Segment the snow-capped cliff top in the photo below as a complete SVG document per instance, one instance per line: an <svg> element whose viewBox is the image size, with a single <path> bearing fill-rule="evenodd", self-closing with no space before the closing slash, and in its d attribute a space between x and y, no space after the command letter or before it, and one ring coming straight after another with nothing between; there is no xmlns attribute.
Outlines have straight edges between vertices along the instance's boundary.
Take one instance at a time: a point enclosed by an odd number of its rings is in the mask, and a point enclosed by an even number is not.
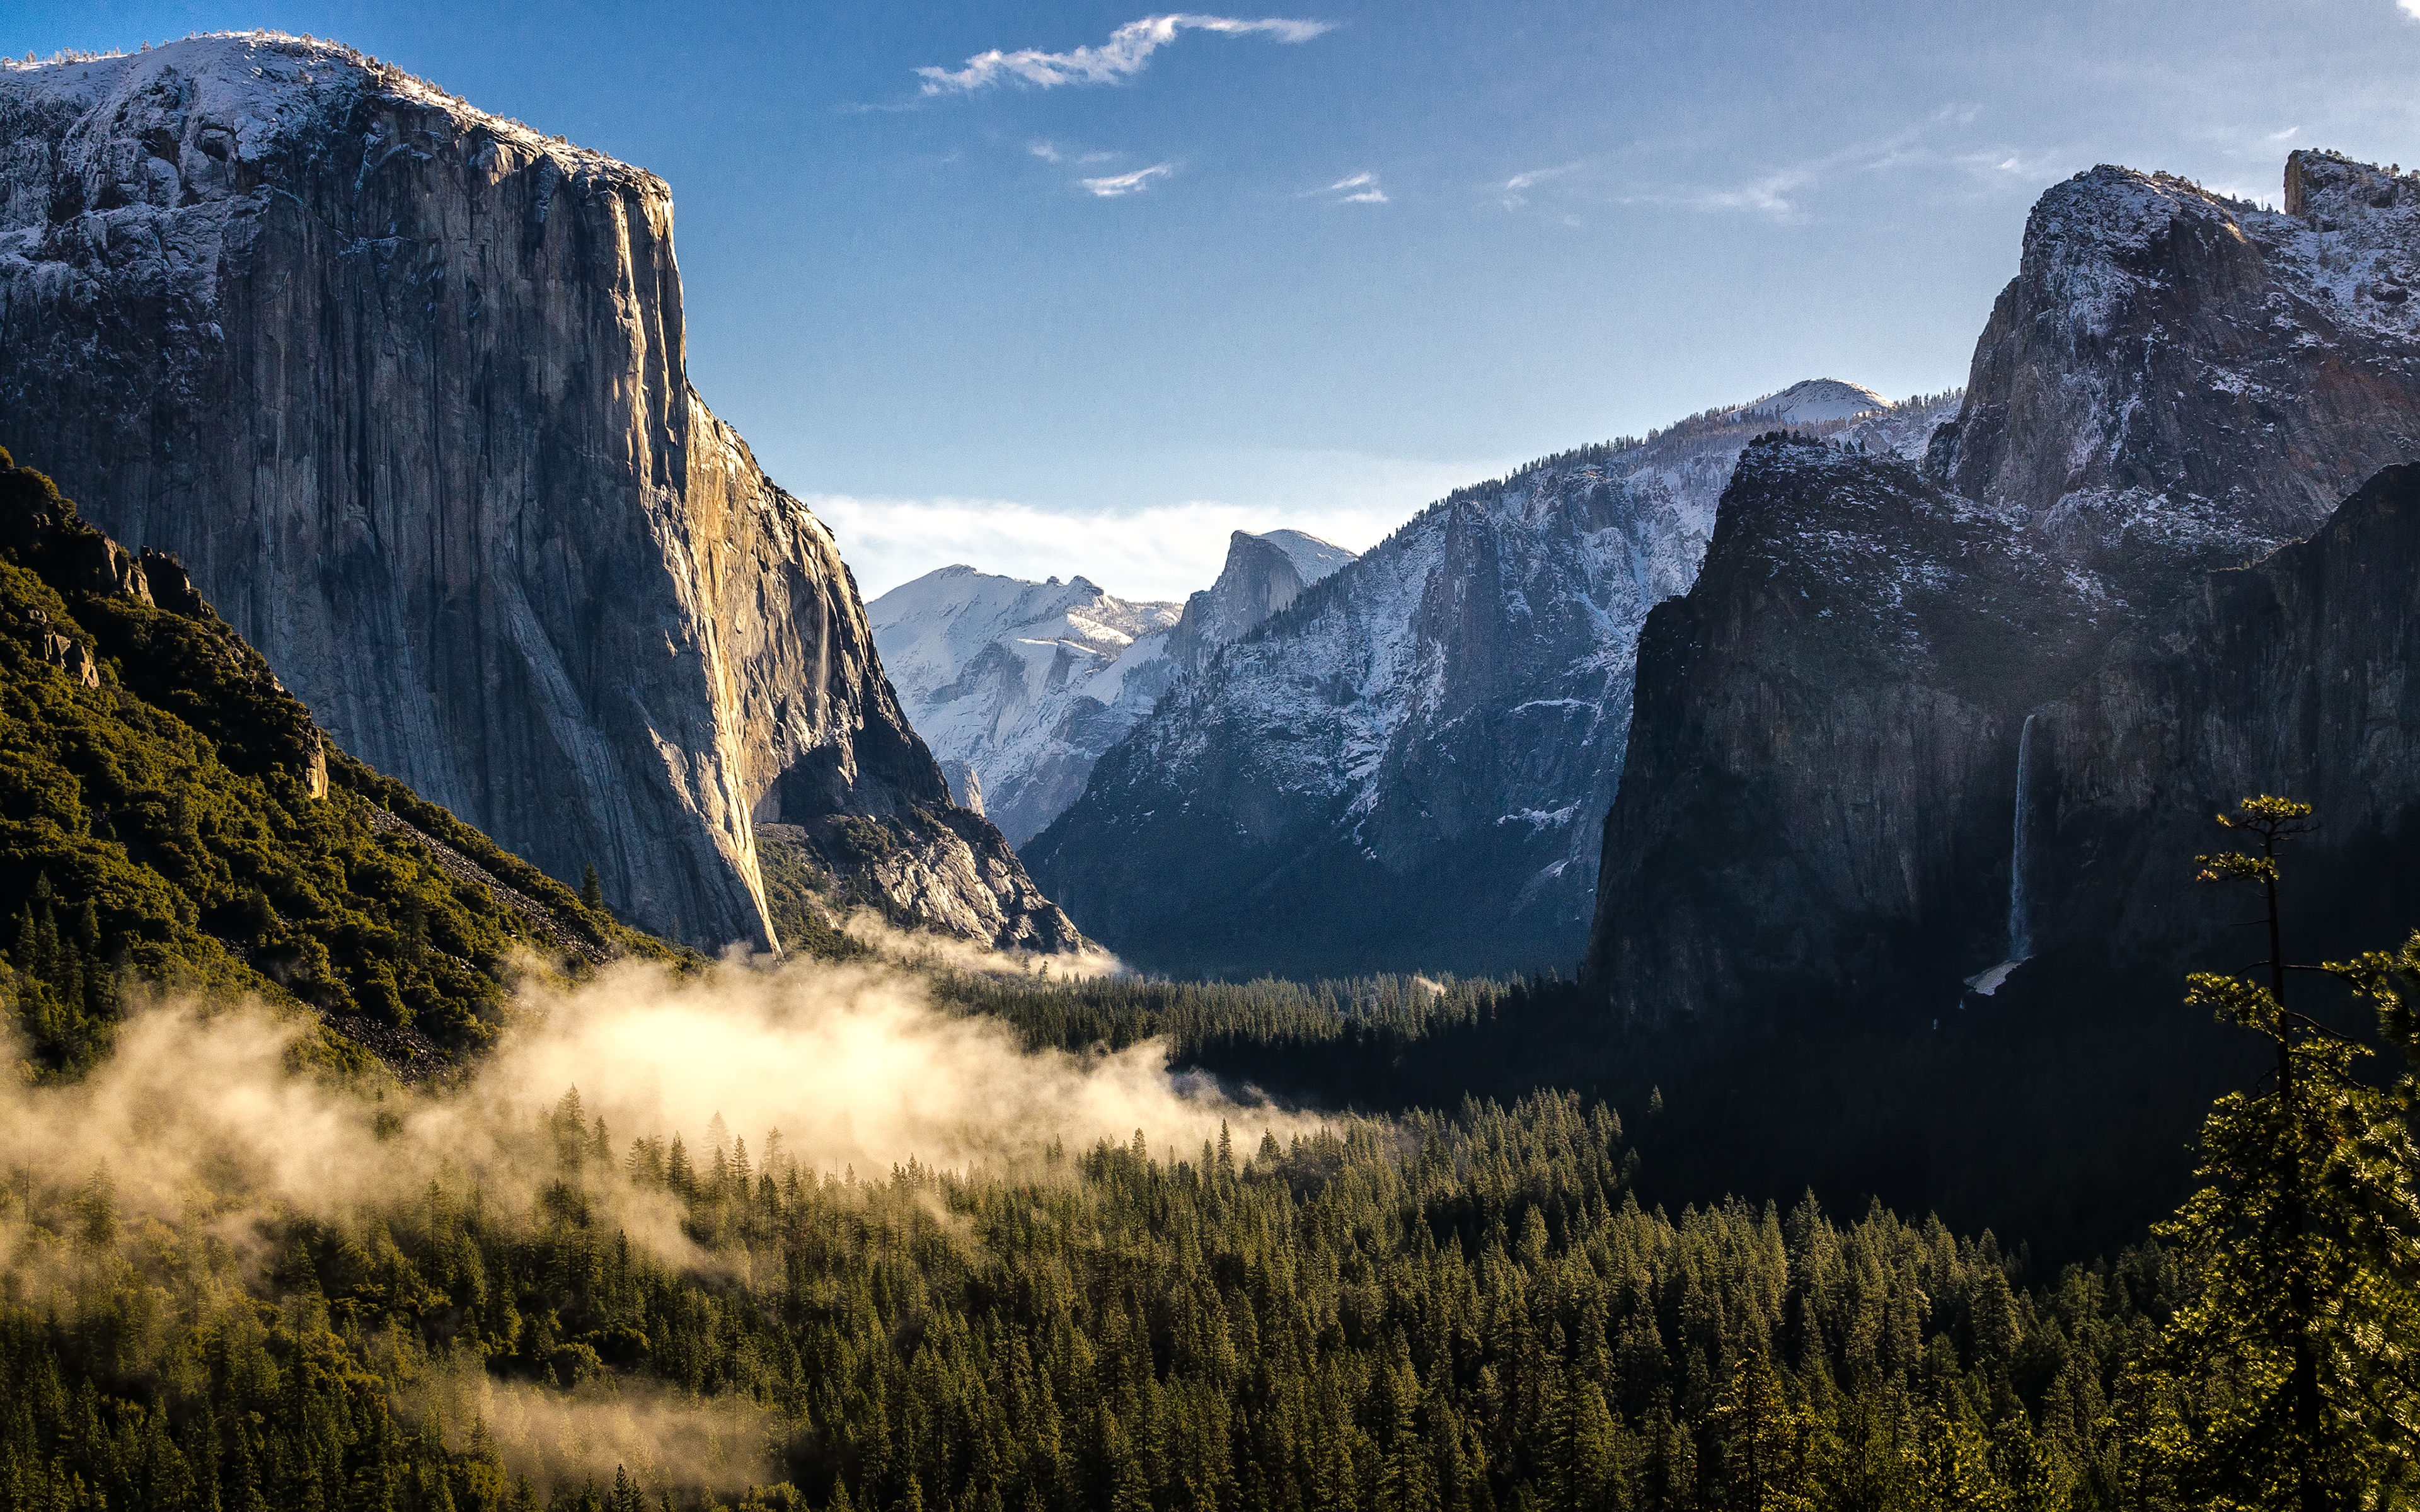
<svg viewBox="0 0 2420 1512"><path fill-rule="evenodd" d="M2285 166L2283 213L2214 193L2180 177L2102 164L2047 190L2028 219L2024 253L2027 276L2047 279L2087 332L2105 335L2122 309L2164 276L2165 244L2182 224L2201 225L2209 235L2257 242L2268 256L2270 276L2285 288L2325 301L2330 319L2384 334L2412 335L2420 330L2420 176L2359 162L2333 152L2297 150Z"/></svg>
<svg viewBox="0 0 2420 1512"><path fill-rule="evenodd" d="M1758 418L1784 427L1843 421L1863 413L1886 408L1892 403L1881 393L1864 386L1832 378L1815 378L1799 382L1775 393L1764 395L1730 412L1743 418Z"/></svg>
<svg viewBox="0 0 2420 1512"><path fill-rule="evenodd" d="M265 30L199 34L130 54L62 54L47 60L0 59L0 102L35 110L64 109L117 126L170 113L196 122L200 151L246 161L261 158L299 126L325 116L333 102L368 92L407 100L446 113L460 131L477 129L554 161L563 171L638 181L662 193L663 182L644 170L477 108L429 83L341 43Z"/></svg>
<svg viewBox="0 0 2420 1512"><path fill-rule="evenodd" d="M1356 552L1305 532L1289 529L1280 529L1262 533L1258 538L1275 546L1286 554L1306 586L1318 581L1357 558Z"/></svg>

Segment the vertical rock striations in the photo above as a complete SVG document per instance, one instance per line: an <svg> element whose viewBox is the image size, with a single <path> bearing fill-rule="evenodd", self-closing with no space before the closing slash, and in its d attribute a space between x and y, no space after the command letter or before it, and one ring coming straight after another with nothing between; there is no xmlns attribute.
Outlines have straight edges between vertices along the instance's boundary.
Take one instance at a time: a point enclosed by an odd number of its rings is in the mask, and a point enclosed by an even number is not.
<svg viewBox="0 0 2420 1512"><path fill-rule="evenodd" d="M1220 575L1210 588L1190 594L1170 639L1167 654L1172 664L1184 672L1197 672L1223 647L1293 604L1305 589L1356 559L1355 553L1297 531L1282 530L1258 535L1233 531Z"/></svg>
<svg viewBox="0 0 2420 1512"><path fill-rule="evenodd" d="M770 939L752 820L899 816L949 806L941 774L898 713L850 579L822 524L769 480L688 384L669 189L654 176L489 115L344 48L257 34L194 39L130 55L0 70L0 430L39 432L59 482L113 534L178 553L210 597L349 748L564 878L594 864L625 916L702 944ZM990 908L1033 941L1074 934L1008 857ZM981 826L970 844L1006 856Z"/></svg>
<svg viewBox="0 0 2420 1512"><path fill-rule="evenodd" d="M1907 462L1861 456L1825 442L1776 431L1749 446L1724 495L1703 568L1688 595L1658 606L1646 625L1628 759L1607 819L1590 969L1656 1012L1699 1012L1788 986L1833 992L1901 990L2002 945L2004 872L2014 737L2026 708L2074 677L2089 608L2013 513L1955 497Z"/></svg>

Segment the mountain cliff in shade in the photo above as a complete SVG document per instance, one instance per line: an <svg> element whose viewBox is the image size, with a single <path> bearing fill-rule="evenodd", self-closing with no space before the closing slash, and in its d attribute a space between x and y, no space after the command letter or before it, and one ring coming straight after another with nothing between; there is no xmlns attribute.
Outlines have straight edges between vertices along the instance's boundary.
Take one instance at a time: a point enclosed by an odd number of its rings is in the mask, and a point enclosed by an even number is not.
<svg viewBox="0 0 2420 1512"><path fill-rule="evenodd" d="M2185 819L2226 808L2252 778L2310 779L2311 768L2240 753L2323 746L2289 683L2332 670L2272 668L2278 705L2268 733L2179 716L2226 702L2214 689L2246 669L2155 654L2157 646L2227 644L2228 633L2189 618L2193 604L2249 606L2260 595L2223 571L2318 530L2381 467L2420 457L2420 323L2410 294L2420 252L2420 179L2303 151L2288 160L2285 212L2265 212L2169 177L2099 167L2046 193L2028 222L2022 264L1979 341L1962 409L1933 440L1922 472L1786 438L1766 440L1723 495L1714 548L1694 589L1650 618L1639 654L1637 738L1606 825L1589 968L1622 1011L1652 1017L1786 999L1928 1014L2009 978L1993 964L2056 949L2109 924L2118 876L2131 884L2193 854ZM2093 833L2099 911L2055 913L2012 929L2012 892L2049 896L2042 856L2016 867L2021 756L2030 836ZM2260 645L2351 655L2309 617L2342 613L2279 588ZM2077 695L2136 665L2149 656L2167 692ZM2190 931L2134 953L2178 970ZM2402 790L2392 783L2364 810L2399 810ZM2070 811L2130 816L2066 830ZM2409 720L2374 677L2386 725Z"/></svg>
<svg viewBox="0 0 2420 1512"><path fill-rule="evenodd" d="M2339 957L2397 943L2420 921L2420 873L2409 862L2420 830L2420 465L2382 469L2314 532L2245 567L2210 572L2159 625L2122 639L2092 677L2037 714L2025 761L2026 811L2012 834L2027 856L2021 923L2037 952L2077 950L2121 966L2255 955L2234 924L2242 900L2216 908L2184 860L2219 845L2210 815L2256 792L2284 794L2317 805L2321 827L2289 853L2288 918L2302 955Z"/></svg>
<svg viewBox="0 0 2420 1512"><path fill-rule="evenodd" d="M771 939L755 823L780 820L794 842L845 870L835 826L855 815L892 832L873 902L1001 943L1052 947L1076 938L987 824L952 809L940 772L896 709L850 579L821 522L769 480L688 384L669 189L653 176L484 113L343 47L251 33L192 39L132 55L0 68L0 440L37 433L57 480L106 531L180 554L201 588L349 748L564 878L597 865L609 901L628 918L701 944Z"/></svg>
<svg viewBox="0 0 2420 1512"><path fill-rule="evenodd" d="M1571 964L1586 944L1600 816L1612 798L1628 733L1635 640L1649 609L1693 580L1719 494L1745 441L1775 424L1776 394L1749 405L1707 411L1652 437L1569 453L1447 498L1214 656L1100 762L1083 796L1023 851L1037 878L1123 958L1156 970L1225 974L1346 972L1388 964L1473 971ZM1947 403L1940 400L1810 425L1869 452L1919 452ZM1852 386L1821 380L1786 393L1835 404Z"/></svg>
<svg viewBox="0 0 2420 1512"><path fill-rule="evenodd" d="M22 921L0 969L15 1074L82 1069L105 1051L136 981L175 982L318 1009L337 1059L358 1062L366 1048L411 1079L495 1034L513 978L532 965L578 973L629 952L669 960L679 953L616 923L471 827L334 748L261 657L213 611L172 557L130 549L88 526L46 476L0 452L0 916Z"/></svg>
<svg viewBox="0 0 2420 1512"><path fill-rule="evenodd" d="M1212 588L1192 594L1186 604L1120 601L1081 577L1038 584L954 566L937 570L878 596L867 606L876 641L911 724L940 758L961 804L973 797L1013 843L1022 845L1077 799L1100 756L1143 717L1178 676L1198 669L1218 648L1293 602L1304 588L1354 559L1354 553L1299 531L1280 530L1259 535L1233 532L1223 572Z"/></svg>

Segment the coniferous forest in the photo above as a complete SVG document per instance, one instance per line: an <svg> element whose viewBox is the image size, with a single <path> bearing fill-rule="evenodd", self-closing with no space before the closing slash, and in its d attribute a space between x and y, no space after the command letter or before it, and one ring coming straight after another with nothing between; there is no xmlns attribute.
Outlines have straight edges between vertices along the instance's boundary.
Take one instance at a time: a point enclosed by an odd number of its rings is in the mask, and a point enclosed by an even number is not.
<svg viewBox="0 0 2420 1512"><path fill-rule="evenodd" d="M2256 1072L2209 1109L2181 1207L2088 1255L1884 1203L1829 1207L1814 1190L1741 1197L1778 1167L1653 1177L1682 1099L1601 1097L1625 1057L1660 1065L1652 1039L1588 1038L1572 984L1388 978L1308 985L1070 981L928 966L921 987L949 1018L1002 1024L1028 1055L1104 1058L1157 1040L1195 1073L1280 1088L1287 1137L1052 1139L965 1164L824 1167L785 1149L779 1130L612 1128L577 1089L498 1115L512 1181L462 1171L314 1205L247 1198L242 1175L196 1166L169 1204L121 1200L141 1147L69 1166L37 1157L38 1098L73 1095L168 986L209 998L244 990L310 1026L285 1066L380 1141L443 1119L531 980L576 996L607 945L656 954L668 980L728 972L655 947L541 878L499 894L510 857L340 756L321 797L300 782L292 705L217 622L81 585L69 564L101 548L56 493L18 471L50 524L1 569L17 634L0 641L8 674L8 1010L19 1058L0 1319L0 1494L9 1507L694 1507L1133 1509L2397 1506L2420 1491L2420 1225L2412 1130L2420 945L2320 967L2335 1023L2288 1008L2288 978L2195 977L2189 1007L2257 1048ZM2261 797L2228 818L2244 850L2198 858L2207 879L2276 900L2309 810Z"/></svg>

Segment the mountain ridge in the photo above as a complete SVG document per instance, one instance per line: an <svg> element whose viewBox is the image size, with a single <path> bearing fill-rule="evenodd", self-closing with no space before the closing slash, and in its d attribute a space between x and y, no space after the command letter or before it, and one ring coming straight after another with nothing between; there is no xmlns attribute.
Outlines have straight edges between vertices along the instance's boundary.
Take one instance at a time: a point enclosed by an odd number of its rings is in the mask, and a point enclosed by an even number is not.
<svg viewBox="0 0 2420 1512"><path fill-rule="evenodd" d="M1575 449L1450 494L1222 648L1103 758L1082 797L1023 852L1037 878L1113 950L1151 969L1231 975L1349 973L1376 967L1508 971L1570 965L1584 950L1596 856L1596 818L1610 804L1628 723L1631 651L1648 607L1687 587L1738 449L1773 421L1740 405L1691 417L1652 436ZM1942 405L1939 400L1809 426L1869 446L1920 453Z"/></svg>

